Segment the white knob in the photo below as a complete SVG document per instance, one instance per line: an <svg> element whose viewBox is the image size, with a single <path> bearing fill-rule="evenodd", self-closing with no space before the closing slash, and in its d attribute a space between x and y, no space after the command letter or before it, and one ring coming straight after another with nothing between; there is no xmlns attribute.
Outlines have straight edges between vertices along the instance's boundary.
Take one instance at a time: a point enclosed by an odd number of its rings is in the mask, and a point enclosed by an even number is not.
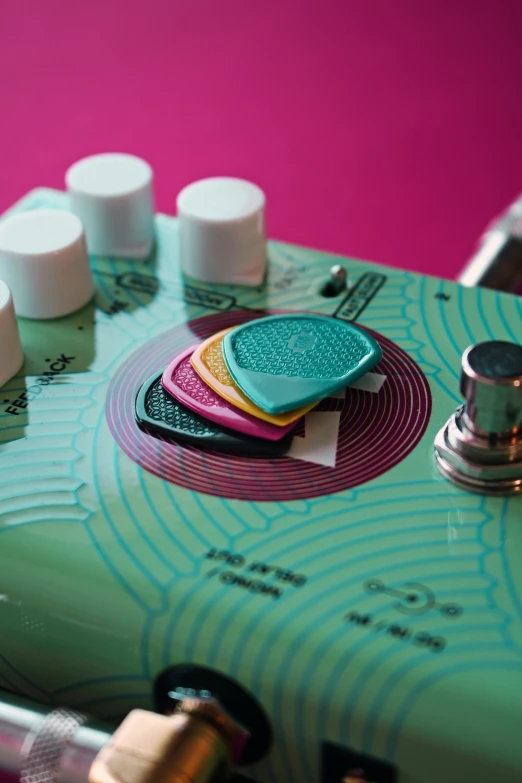
<svg viewBox="0 0 522 783"><path fill-rule="evenodd" d="M57 318L71 313L83 307L93 296L93 283L82 224L76 216L64 211L47 209L41 209L13 215L0 222L0 276L11 289L17 316L39 319Z"/></svg>
<svg viewBox="0 0 522 783"><path fill-rule="evenodd" d="M71 166L66 173L66 185L69 193L71 209L83 222L89 253L97 255L144 259L150 254L154 241L153 171L147 162L133 155L114 153L107 153L84 158Z"/></svg>
<svg viewBox="0 0 522 783"><path fill-rule="evenodd" d="M22 366L24 360L11 292L5 283L0 279L0 387L4 385L8 380L18 373Z"/></svg>
<svg viewBox="0 0 522 783"><path fill-rule="evenodd" d="M177 199L180 239L180 259L182 271L187 275L207 283L225 283L256 286L261 283L266 272L265 223L265 195L259 187L245 180L226 177L217 177L196 181L182 190Z"/></svg>

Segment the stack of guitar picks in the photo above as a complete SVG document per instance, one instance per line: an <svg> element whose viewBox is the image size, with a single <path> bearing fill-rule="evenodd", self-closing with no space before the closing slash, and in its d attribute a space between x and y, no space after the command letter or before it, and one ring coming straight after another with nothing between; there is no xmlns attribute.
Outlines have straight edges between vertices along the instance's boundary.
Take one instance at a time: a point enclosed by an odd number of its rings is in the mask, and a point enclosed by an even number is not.
<svg viewBox="0 0 522 783"><path fill-rule="evenodd" d="M187 349L173 359L168 367L145 382L136 399L136 419L141 427L174 441L222 452L259 457L279 457L289 449L297 422L323 399L352 384L376 365L383 355L378 343L363 330L351 324L323 316L303 313L293 313L259 318L214 334L203 342Z"/></svg>

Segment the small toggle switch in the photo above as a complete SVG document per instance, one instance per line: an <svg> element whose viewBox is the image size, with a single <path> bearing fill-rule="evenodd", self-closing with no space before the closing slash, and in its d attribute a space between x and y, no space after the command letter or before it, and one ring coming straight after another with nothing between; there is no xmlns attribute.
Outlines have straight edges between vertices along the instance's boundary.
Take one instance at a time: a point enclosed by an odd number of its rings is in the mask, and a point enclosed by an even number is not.
<svg viewBox="0 0 522 783"><path fill-rule="evenodd" d="M522 490L522 346L504 341L488 341L470 347L463 353L460 389L465 401L438 434L435 440L435 456L438 467L446 478L467 489L483 493L511 494Z"/></svg>
<svg viewBox="0 0 522 783"><path fill-rule="evenodd" d="M320 293L323 297L332 298L338 296L347 289L348 279L348 275L346 270L343 266L336 264L330 268L329 277L325 284L320 288Z"/></svg>

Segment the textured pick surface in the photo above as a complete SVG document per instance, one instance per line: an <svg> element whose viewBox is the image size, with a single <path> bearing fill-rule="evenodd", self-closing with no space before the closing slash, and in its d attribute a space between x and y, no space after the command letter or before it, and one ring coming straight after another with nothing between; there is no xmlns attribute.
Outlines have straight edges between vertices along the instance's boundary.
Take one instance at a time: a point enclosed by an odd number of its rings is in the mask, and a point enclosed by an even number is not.
<svg viewBox="0 0 522 783"><path fill-rule="evenodd" d="M270 440L279 440L293 428L293 424L280 427L252 416L229 403L203 381L194 369L191 363L191 357L197 345L186 350L172 361L163 373L162 380L163 388L179 402L197 414L223 427L255 437L264 438Z"/></svg>
<svg viewBox="0 0 522 783"><path fill-rule="evenodd" d="M186 444L202 449L252 457L274 457L281 456L288 450L293 436L289 433L277 441L264 440L225 429L200 417L174 399L162 388L162 373L157 373L145 382L137 395L135 409L136 420L140 427L180 444Z"/></svg>
<svg viewBox="0 0 522 783"><path fill-rule="evenodd" d="M223 337L232 329L227 329L217 333L202 343L192 354L191 361L193 367L202 380L216 392L222 398L236 407L252 416L281 427L294 423L315 406L316 402L301 408L287 412L281 415L276 415L266 412L256 405L238 388L230 374L223 355L222 344Z"/></svg>
<svg viewBox="0 0 522 783"><path fill-rule="evenodd" d="M229 372L240 390L260 408L272 414L280 414L323 398L351 384L377 364L383 355L378 343L361 329L351 324L320 315L297 313L266 317L246 323L228 332L223 338L223 353Z"/></svg>

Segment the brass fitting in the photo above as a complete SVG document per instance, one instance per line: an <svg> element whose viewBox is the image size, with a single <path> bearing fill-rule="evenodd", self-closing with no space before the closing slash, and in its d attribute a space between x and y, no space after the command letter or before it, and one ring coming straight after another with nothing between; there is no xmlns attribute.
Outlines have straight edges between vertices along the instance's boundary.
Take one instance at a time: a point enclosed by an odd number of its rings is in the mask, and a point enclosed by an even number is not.
<svg viewBox="0 0 522 783"><path fill-rule="evenodd" d="M135 710L130 713L95 758L89 773L89 783L220 783L227 780L234 764L238 762L248 736L244 729L229 717L214 699L187 698L181 701L175 713L169 716L160 715L142 710Z"/></svg>

